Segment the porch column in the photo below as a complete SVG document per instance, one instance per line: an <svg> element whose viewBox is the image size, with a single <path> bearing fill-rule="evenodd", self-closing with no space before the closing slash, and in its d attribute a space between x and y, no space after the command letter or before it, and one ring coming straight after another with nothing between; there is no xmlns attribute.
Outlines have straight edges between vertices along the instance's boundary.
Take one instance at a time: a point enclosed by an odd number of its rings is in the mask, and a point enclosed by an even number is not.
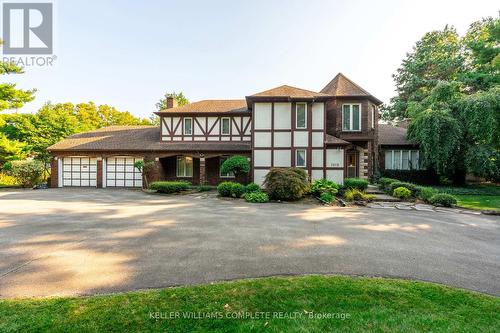
<svg viewBox="0 0 500 333"><path fill-rule="evenodd" d="M200 181L200 185L205 185L206 183L206 172L205 157L200 157L199 162L199 167Z"/></svg>

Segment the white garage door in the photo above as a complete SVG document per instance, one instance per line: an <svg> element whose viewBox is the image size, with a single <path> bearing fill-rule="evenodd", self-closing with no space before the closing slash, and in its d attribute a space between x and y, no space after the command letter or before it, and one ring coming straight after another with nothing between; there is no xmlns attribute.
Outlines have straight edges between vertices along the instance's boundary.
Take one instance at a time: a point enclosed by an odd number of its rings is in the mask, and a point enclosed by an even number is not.
<svg viewBox="0 0 500 333"><path fill-rule="evenodd" d="M97 159L88 157L65 157L63 160L63 186L90 187L97 187Z"/></svg>
<svg viewBox="0 0 500 333"><path fill-rule="evenodd" d="M138 169L134 167L134 163L143 159L129 156L123 156L119 157L113 157L107 158L106 165L106 187L142 187L142 174Z"/></svg>

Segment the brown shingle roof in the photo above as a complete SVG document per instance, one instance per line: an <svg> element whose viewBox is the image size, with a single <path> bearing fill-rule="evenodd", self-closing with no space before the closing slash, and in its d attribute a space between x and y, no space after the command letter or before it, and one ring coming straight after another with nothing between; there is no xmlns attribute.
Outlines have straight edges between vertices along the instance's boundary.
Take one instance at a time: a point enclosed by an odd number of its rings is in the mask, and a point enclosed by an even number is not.
<svg viewBox="0 0 500 333"><path fill-rule="evenodd" d="M182 106L163 110L160 112L154 112L158 115L168 113L228 113L251 112L247 109L247 105L245 100L203 100L201 101L195 102Z"/></svg>
<svg viewBox="0 0 500 333"><path fill-rule="evenodd" d="M157 126L111 126L92 131L86 132L73 135L49 147L48 151L251 151L251 142L160 142L160 128Z"/></svg>
<svg viewBox="0 0 500 333"><path fill-rule="evenodd" d="M365 90L341 73L339 73L320 91L323 93L330 94L339 97L367 97L373 99L378 105L383 103L371 94Z"/></svg>
<svg viewBox="0 0 500 333"><path fill-rule="evenodd" d="M294 87L286 85L283 85L278 87L258 93L254 94L248 97L276 97L299 98L306 98L327 97L332 97L328 94L320 93L312 91Z"/></svg>
<svg viewBox="0 0 500 333"><path fill-rule="evenodd" d="M378 124L378 141L379 145L411 145L411 146L415 145L407 140L407 129L402 127L398 127L386 124Z"/></svg>
<svg viewBox="0 0 500 333"><path fill-rule="evenodd" d="M325 143L328 144L345 145L347 145L351 144L349 142L336 137L328 134L326 134L326 138Z"/></svg>

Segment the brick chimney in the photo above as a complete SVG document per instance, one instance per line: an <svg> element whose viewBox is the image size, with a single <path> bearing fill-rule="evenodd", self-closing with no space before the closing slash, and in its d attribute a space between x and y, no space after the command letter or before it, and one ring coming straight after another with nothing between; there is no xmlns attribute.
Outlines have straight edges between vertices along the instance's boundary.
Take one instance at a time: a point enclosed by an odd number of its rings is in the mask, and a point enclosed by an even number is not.
<svg viewBox="0 0 500 333"><path fill-rule="evenodd" d="M175 98L173 97L167 97L166 102L166 109L169 109L177 107L177 102Z"/></svg>

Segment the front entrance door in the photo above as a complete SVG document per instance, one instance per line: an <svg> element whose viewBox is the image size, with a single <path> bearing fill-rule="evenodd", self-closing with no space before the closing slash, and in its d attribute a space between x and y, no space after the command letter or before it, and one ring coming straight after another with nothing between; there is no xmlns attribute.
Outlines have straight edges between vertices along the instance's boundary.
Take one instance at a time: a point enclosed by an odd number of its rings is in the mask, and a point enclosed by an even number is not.
<svg viewBox="0 0 500 333"><path fill-rule="evenodd" d="M357 164L358 152L356 151L348 151L347 154L347 177L351 178L352 177L357 177Z"/></svg>

